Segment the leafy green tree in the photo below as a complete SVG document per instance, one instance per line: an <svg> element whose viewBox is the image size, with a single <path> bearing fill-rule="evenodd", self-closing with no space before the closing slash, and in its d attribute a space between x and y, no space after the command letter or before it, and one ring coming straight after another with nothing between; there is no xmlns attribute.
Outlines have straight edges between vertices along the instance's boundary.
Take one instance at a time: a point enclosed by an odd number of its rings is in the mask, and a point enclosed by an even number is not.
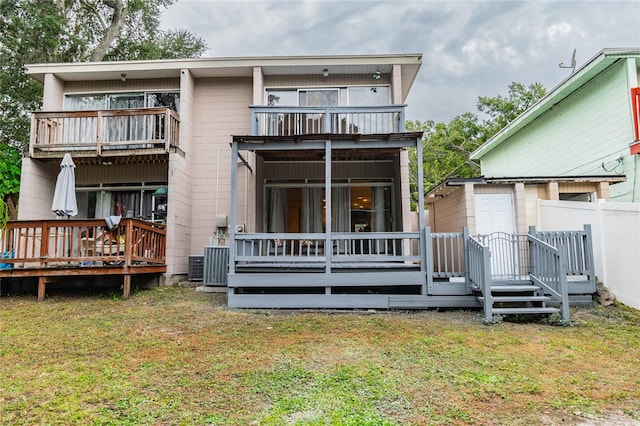
<svg viewBox="0 0 640 426"><path fill-rule="evenodd" d="M482 140L486 141L518 117L522 113L542 98L546 94L546 90L541 83L535 82L527 87L523 83L513 82L508 86L508 93L506 97L499 95L492 97L479 97L477 105L478 110L488 115L489 119L484 122Z"/></svg>
<svg viewBox="0 0 640 426"><path fill-rule="evenodd" d="M425 190L431 188L447 178L454 177L468 178L480 175L480 166L469 158L471 153L545 95L545 88L539 83L534 83L528 86L514 82L509 85L508 95L504 97L500 95L493 97L479 97L477 106L478 110L486 115L487 119L481 122L476 114L467 112L454 118L448 123L429 121L407 121L406 126L407 131L423 131L423 165ZM412 204L417 201L417 156L415 151L410 151L410 177L412 196Z"/></svg>
<svg viewBox="0 0 640 426"><path fill-rule="evenodd" d="M26 152L29 145L30 113L41 108L42 85L25 75L24 64L35 63L161 59L197 57L203 54L207 47L203 40L185 30L162 31L159 26L162 12L176 0L0 0L0 153L12 152L0 164L0 177L13 180L0 187L0 197L8 201L10 213L16 210L12 204L17 198L19 183L20 155Z"/></svg>

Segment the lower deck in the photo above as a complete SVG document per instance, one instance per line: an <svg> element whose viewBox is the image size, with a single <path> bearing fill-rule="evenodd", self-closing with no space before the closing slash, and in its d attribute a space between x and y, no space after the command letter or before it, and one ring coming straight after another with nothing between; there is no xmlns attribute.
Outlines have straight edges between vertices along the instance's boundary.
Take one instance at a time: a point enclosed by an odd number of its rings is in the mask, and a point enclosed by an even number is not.
<svg viewBox="0 0 640 426"><path fill-rule="evenodd" d="M120 220L118 224L109 226L104 220L67 220L21 221L9 222L7 226L0 234L0 245L4 257L0 261L0 280L37 280L39 301L45 298L47 284L55 282L112 276L122 278L123 298L129 298L132 276L160 276L166 272L165 252L166 248L166 236L164 225L128 218Z"/></svg>
<svg viewBox="0 0 640 426"><path fill-rule="evenodd" d="M586 232L563 233L563 239L535 232L522 236L485 236L479 240L469 236L466 230L461 233L432 233L426 227L424 232L388 233L274 234L245 234L236 236L235 250L231 254L226 282L229 308L353 308L368 309L483 308L482 299L489 290L483 283L490 287L540 283L554 294L567 293L571 304L590 303L595 289L591 248ZM553 240L560 249L554 249L534 236ZM542 255L537 245L542 244L552 252ZM473 251L472 239L476 244L477 252ZM547 269L555 266L554 273ZM209 268L205 257L205 270ZM552 256L556 263L550 264Z"/></svg>

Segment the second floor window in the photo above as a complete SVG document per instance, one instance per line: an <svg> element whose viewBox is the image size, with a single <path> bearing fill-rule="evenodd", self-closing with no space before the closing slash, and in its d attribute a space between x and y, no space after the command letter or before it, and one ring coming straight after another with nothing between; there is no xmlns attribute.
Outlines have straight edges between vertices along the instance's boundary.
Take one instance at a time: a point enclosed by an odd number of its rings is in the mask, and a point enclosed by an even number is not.
<svg viewBox="0 0 640 426"><path fill-rule="evenodd" d="M97 94L77 95L67 95L65 98L65 110L70 111L102 110L111 109L122 109L152 107L169 107L179 113L180 106L179 93L175 92L144 92L140 93Z"/></svg>
<svg viewBox="0 0 640 426"><path fill-rule="evenodd" d="M354 106L382 106L390 104L389 90L389 86L356 86L358 87L339 88L305 89L271 89L267 90L267 105L272 106Z"/></svg>

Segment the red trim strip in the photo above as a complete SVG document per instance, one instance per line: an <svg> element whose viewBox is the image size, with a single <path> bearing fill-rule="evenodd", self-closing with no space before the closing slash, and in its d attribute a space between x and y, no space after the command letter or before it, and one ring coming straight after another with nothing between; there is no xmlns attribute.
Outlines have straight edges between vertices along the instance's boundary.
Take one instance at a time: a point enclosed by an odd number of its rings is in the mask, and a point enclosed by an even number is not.
<svg viewBox="0 0 640 426"><path fill-rule="evenodd" d="M632 88L631 93L633 112L633 117L635 136L635 141L640 141L640 88Z"/></svg>

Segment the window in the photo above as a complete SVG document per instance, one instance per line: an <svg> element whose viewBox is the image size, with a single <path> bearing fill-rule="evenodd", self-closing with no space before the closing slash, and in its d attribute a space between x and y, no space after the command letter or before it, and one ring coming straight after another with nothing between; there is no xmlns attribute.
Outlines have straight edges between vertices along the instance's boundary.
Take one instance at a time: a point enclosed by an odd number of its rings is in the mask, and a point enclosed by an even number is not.
<svg viewBox="0 0 640 426"><path fill-rule="evenodd" d="M150 107L168 107L173 109L178 113L180 105L178 92L140 92L138 93L96 94L84 95L67 95L65 98L65 110L72 111L81 111L105 109L120 109Z"/></svg>
<svg viewBox="0 0 640 426"><path fill-rule="evenodd" d="M283 110L270 112L264 117L265 135L279 135L331 133L387 133L393 128L399 117L395 114L384 112L368 111L364 108L358 110L336 113L332 113L330 117L326 117L323 111L314 111L300 112ZM345 106L365 107L386 106L390 104L390 86L358 86L356 87L312 88L304 89L268 89L266 93L267 106L315 107L319 108Z"/></svg>
<svg viewBox="0 0 640 426"><path fill-rule="evenodd" d="M363 182L359 183L335 183L332 187L332 232L357 232L361 231L388 232L393 231L392 212L392 182ZM267 232L288 233L308 232L313 233L325 232L326 223L326 193L322 184L304 183L267 184L265 194L265 228Z"/></svg>
<svg viewBox="0 0 640 426"><path fill-rule="evenodd" d="M66 95L65 100L65 109L69 111L106 110L115 110L151 107L169 107L179 113L179 92L140 92L138 93L125 93L82 95ZM154 140L161 140L165 138L164 129L165 125L163 114L135 114L129 115L103 116L102 127L103 131L102 142L118 142ZM64 120L68 120L64 127L64 141L88 142L96 140L96 130L95 117L75 117ZM141 145L130 147L133 148L150 148L151 145ZM114 145L103 149L117 149Z"/></svg>
<svg viewBox="0 0 640 426"><path fill-rule="evenodd" d="M596 200L595 194L590 192L583 193L559 193L559 200L569 201L592 202Z"/></svg>
<svg viewBox="0 0 640 426"><path fill-rule="evenodd" d="M124 217L133 217L148 220L153 219L153 210L157 202L154 198L153 194L160 185L148 185L142 186L128 185L124 187L112 186L105 186L101 188L78 188L78 208L80 217L95 218L102 218L112 215L121 215Z"/></svg>
<svg viewBox="0 0 640 426"><path fill-rule="evenodd" d="M338 106L342 105L349 106L385 106L390 104L390 90L389 86L360 86L356 87L303 89L267 89L267 106Z"/></svg>
<svg viewBox="0 0 640 426"><path fill-rule="evenodd" d="M348 88L349 106L382 106L390 104L389 91L389 86L368 86L366 87L352 87Z"/></svg>

